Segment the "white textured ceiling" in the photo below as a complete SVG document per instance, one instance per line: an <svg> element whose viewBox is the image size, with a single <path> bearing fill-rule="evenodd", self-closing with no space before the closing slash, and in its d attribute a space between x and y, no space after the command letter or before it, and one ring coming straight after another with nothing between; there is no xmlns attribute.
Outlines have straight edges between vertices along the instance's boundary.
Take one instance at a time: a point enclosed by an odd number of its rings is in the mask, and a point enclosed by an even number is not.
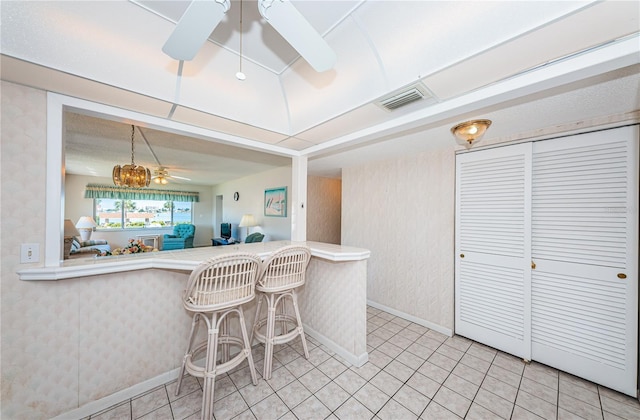
<svg viewBox="0 0 640 420"><path fill-rule="evenodd" d="M185 62L180 76L178 63L160 50L189 1L95 1L1 2L2 79L132 110L209 130L211 143L230 137L252 144L253 153L245 153L246 165L235 160L233 176L279 166L282 155L309 154L309 172L329 175L339 173L339 168L375 158L419 151L453 141L448 130L451 125L469 117L491 117L495 122L487 136L512 137L524 132L585 119L585 115L601 116L637 110L640 2L632 1L498 2L468 1L291 1L337 53L337 65L329 72L317 73L258 15L256 1L243 1L243 69L248 79L242 82L234 78L239 66L239 1L232 1L231 9L192 62ZM106 156L101 166L97 155L87 159L82 153L91 142L122 139L122 128L110 121L96 135L81 117L69 119L67 164L69 173L91 173L82 162L92 161L93 172L106 177L99 168L113 166L113 156ZM202 149L199 153L171 152L171 144L190 143L184 138L163 145L160 133L149 138L162 163L201 183L218 183L227 179L199 172L205 159L238 159L228 148L215 148L222 157L208 158ZM419 82L430 98L389 113L376 105L377 100ZM619 89L616 98L606 93L613 88ZM278 156L259 156L255 149ZM600 98L590 109L590 98ZM511 105L525 112L514 114Z"/></svg>

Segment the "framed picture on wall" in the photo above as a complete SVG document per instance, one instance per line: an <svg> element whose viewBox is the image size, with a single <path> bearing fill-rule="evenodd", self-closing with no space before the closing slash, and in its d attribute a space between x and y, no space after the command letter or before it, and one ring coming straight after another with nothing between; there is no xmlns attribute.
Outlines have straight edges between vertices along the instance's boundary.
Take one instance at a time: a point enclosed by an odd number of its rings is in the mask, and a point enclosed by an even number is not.
<svg viewBox="0 0 640 420"><path fill-rule="evenodd" d="M265 189L264 200L264 216L281 217L287 217L287 187L278 187L280 188Z"/></svg>

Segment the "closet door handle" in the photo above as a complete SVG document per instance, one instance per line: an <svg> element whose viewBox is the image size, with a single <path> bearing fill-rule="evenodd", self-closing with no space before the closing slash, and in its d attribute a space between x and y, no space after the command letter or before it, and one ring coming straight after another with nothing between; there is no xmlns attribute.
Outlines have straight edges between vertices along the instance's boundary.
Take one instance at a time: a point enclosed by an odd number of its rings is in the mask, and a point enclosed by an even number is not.
<svg viewBox="0 0 640 420"><path fill-rule="evenodd" d="M460 258L464 258L464 254L460 254Z"/></svg>
<svg viewBox="0 0 640 420"><path fill-rule="evenodd" d="M625 279L627 278L626 274L622 273L618 273L617 276L620 279Z"/></svg>
<svg viewBox="0 0 640 420"><path fill-rule="evenodd" d="M531 269L535 269L536 267L536 265L534 261L531 261Z"/></svg>

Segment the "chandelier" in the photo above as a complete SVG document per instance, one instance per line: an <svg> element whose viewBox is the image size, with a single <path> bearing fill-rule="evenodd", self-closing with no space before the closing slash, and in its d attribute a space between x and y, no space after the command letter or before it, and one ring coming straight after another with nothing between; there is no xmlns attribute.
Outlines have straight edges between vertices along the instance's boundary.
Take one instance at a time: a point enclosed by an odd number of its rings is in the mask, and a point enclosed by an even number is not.
<svg viewBox="0 0 640 420"><path fill-rule="evenodd" d="M135 128L132 124L131 139L131 164L122 166L118 165L114 166L112 175L113 181L116 186L122 186L138 188L147 187L149 186L151 179L151 175L149 169L145 168L142 166L135 165L134 160L134 138Z"/></svg>

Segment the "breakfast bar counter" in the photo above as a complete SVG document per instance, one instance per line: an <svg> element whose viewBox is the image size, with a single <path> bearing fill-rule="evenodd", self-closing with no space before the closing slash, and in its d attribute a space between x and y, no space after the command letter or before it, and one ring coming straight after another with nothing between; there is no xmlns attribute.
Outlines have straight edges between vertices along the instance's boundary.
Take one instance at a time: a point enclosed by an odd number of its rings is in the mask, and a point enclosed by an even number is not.
<svg viewBox="0 0 640 420"><path fill-rule="evenodd" d="M212 257L233 252L250 252L265 258L281 247L292 244L305 244L313 251L305 285L298 290L299 305L306 334L356 367L363 365L368 359L366 344L366 289L368 250L359 248L314 242L273 241L217 247L207 247L126 255L66 260L57 267L29 267L18 271L19 277L33 288L41 290L54 301L52 308L67 330L57 339L64 341L58 346L46 346L49 360L62 360L65 365L76 366L69 378L79 398L73 417L110 403L110 398L141 394L142 390L165 383L178 373L191 320L181 301L181 295L191 272L198 264ZM251 330L256 300L244 305L247 327Z"/></svg>
<svg viewBox="0 0 640 420"><path fill-rule="evenodd" d="M281 241L273 241L247 244L240 243L223 247L201 247L186 249L111 256L105 257L97 256L68 260L64 260L60 267L43 267L22 269L17 272L21 280L34 281L61 280L86 276L152 268L186 270L191 271L201 262L209 258L228 253L237 252L248 252L257 254L263 259L279 248L287 245L296 244L306 245L311 248L312 256L334 262L358 261L368 259L370 254L368 250L359 248L309 241L303 242Z"/></svg>

